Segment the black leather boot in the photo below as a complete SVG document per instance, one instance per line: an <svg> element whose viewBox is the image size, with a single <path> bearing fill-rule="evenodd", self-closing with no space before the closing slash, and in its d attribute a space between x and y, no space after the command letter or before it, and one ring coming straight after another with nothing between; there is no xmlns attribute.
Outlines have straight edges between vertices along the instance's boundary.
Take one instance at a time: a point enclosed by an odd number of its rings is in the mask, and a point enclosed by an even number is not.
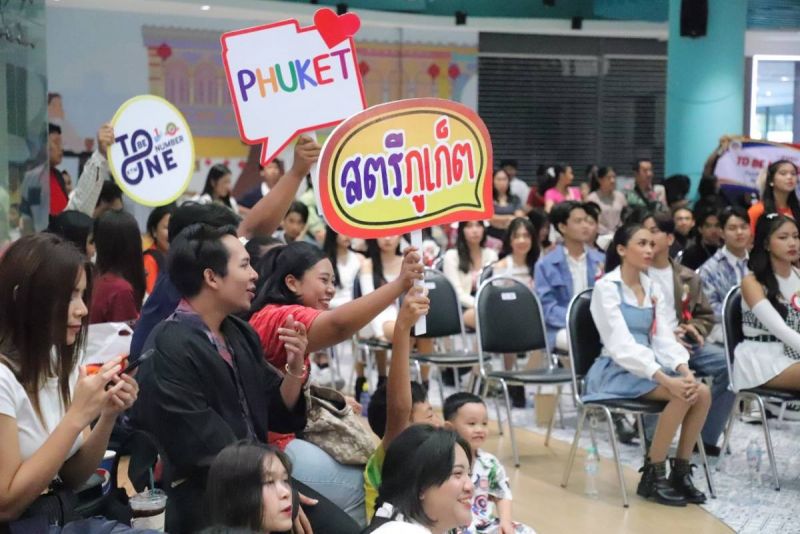
<svg viewBox="0 0 800 534"><path fill-rule="evenodd" d="M675 491L684 496L687 502L695 504L701 504L706 502L706 495L695 487L691 479L692 471L695 466L690 464L688 460L674 458L670 460L670 471L669 482L671 486Z"/></svg>
<svg viewBox="0 0 800 534"><path fill-rule="evenodd" d="M672 487L666 476L666 462L652 463L647 457L644 465L640 470L643 474L637 489L637 494L649 500L652 500L660 504L671 506L686 506L687 502L685 498Z"/></svg>

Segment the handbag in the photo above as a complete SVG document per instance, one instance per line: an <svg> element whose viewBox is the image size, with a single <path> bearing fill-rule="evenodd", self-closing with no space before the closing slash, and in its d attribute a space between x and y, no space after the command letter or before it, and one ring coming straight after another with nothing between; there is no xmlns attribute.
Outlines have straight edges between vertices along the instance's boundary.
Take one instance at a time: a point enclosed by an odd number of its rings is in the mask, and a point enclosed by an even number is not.
<svg viewBox="0 0 800 534"><path fill-rule="evenodd" d="M344 395L334 389L313 384L305 389L307 412L307 424L302 434L303 439L319 447L340 463L346 465L365 465L376 448L374 439L345 400Z"/></svg>

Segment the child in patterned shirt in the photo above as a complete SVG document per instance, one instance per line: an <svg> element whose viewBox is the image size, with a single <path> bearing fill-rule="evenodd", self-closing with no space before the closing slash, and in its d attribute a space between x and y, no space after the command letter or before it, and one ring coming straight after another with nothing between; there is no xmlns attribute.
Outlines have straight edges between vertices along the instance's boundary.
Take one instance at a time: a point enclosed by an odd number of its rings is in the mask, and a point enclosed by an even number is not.
<svg viewBox="0 0 800 534"><path fill-rule="evenodd" d="M443 412L447 427L453 429L470 444L474 460L472 474L474 489L474 495L472 505L473 524L466 528L459 529L459 534L535 534L535 529L512 520L512 495L507 475L503 466L495 456L480 449L488 434L488 414L486 406L481 398L471 393L460 392L452 395L445 400Z"/></svg>

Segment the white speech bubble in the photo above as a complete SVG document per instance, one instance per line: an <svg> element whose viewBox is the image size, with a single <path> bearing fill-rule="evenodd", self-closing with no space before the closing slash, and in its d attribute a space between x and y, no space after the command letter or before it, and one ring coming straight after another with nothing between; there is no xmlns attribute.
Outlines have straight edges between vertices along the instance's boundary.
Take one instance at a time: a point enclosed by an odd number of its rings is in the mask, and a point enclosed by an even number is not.
<svg viewBox="0 0 800 534"><path fill-rule="evenodd" d="M262 144L261 161L263 165L275 157L297 134L337 124L347 117L364 109L366 105L353 38L346 38L329 48L316 26L301 28L295 19L227 33L222 35L222 57L241 137L247 144Z"/></svg>

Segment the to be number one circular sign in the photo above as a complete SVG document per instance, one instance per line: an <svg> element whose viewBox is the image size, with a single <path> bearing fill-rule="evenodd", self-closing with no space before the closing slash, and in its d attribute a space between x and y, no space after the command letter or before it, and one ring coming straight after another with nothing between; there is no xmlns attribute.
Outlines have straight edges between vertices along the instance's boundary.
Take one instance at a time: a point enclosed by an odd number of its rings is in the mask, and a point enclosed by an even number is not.
<svg viewBox="0 0 800 534"><path fill-rule="evenodd" d="M180 111L165 99L152 95L141 95L130 99L121 106L112 119L115 141L108 150L109 167L116 182L127 195L139 204L150 206L161 206L174 201L182 195L188 186L194 171L195 157L192 135L188 124Z"/></svg>

